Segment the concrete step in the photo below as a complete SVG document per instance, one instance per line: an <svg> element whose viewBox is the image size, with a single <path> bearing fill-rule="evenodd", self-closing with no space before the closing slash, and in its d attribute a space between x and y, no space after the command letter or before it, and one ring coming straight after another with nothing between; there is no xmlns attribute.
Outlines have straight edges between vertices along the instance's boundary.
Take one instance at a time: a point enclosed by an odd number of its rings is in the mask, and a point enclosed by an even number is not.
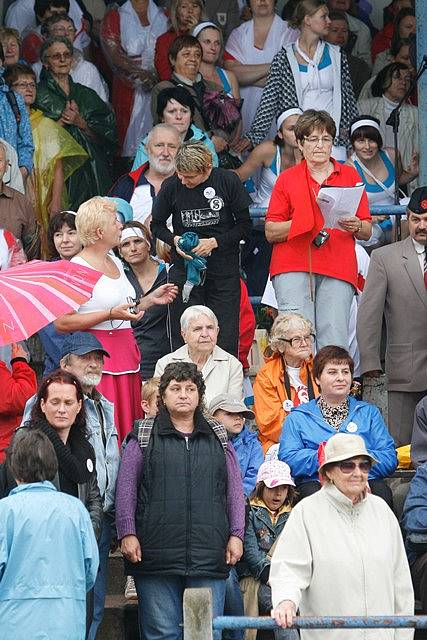
<svg viewBox="0 0 427 640"><path fill-rule="evenodd" d="M99 628L96 636L97 640L139 640L138 621L138 606L136 601L126 600L123 594L119 595L107 595L106 599L104 617L103 621Z"/></svg>
<svg viewBox="0 0 427 640"><path fill-rule="evenodd" d="M107 588L107 595L119 595L124 596L125 583L126 579L124 573L124 564L123 557L120 551L117 551L110 555L109 560L109 566Z"/></svg>

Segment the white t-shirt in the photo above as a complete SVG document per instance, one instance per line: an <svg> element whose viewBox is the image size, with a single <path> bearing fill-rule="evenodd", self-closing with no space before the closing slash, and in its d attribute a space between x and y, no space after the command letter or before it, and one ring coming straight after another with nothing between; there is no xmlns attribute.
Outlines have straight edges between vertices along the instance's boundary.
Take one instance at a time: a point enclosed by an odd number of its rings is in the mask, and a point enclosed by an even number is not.
<svg viewBox="0 0 427 640"><path fill-rule="evenodd" d="M109 255L117 267L120 273L119 278L111 278L103 274L93 289L92 297L85 303L79 307L78 312L82 314L97 311L102 311L110 309L115 306L127 302L126 297L136 298L135 290L124 273L123 266L120 260L110 253ZM107 320L91 327L92 329L101 330L111 330L115 328L126 329L131 327L130 321L124 321L121 325L119 321L113 321L113 325ZM79 256L74 256L71 261L93 269L89 263Z"/></svg>

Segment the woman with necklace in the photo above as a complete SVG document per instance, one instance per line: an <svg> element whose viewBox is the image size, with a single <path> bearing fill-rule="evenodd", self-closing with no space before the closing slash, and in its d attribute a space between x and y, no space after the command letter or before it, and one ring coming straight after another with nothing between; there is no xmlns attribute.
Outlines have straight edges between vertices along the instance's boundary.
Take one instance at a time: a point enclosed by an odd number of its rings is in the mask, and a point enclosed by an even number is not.
<svg viewBox="0 0 427 640"><path fill-rule="evenodd" d="M368 240L371 235L371 221L366 196L363 192L355 214L344 216L337 221L338 228L324 228L324 219L316 200L321 186L350 187L360 184L360 177L353 168L343 165L330 157L336 132L335 122L326 111L307 110L299 119L295 127L295 134L298 146L304 158L302 162L281 173L274 186L266 217L265 231L267 240L273 244L270 272L278 305L279 314L288 311L298 312L310 321L315 328L318 348L334 343L347 347L349 343L348 324L353 297L357 288L358 272L355 250L355 239Z"/></svg>
<svg viewBox="0 0 427 640"><path fill-rule="evenodd" d="M167 269L165 264L150 254L151 248L151 236L147 228L136 220L124 224L121 235L118 251L124 265L125 274L135 290L136 297L140 299L149 294L162 285L167 283ZM141 355L140 377L144 380L153 377L155 366L158 360L171 351L167 330L167 305L150 307L140 319L131 323L134 335L138 345Z"/></svg>
<svg viewBox="0 0 427 640"><path fill-rule="evenodd" d="M260 143L265 137L274 118L287 109L298 107L303 111L310 109L324 110L331 114L335 123L336 131L334 142L333 156L338 160L346 161L347 130L350 122L357 114L356 102L346 57L339 47L325 42L324 39L328 32L330 23L328 7L324 0L301 0L296 7L292 18L289 22L290 26L300 30L300 35L296 42L284 47L273 59L269 76L251 128L245 135L246 140L241 142L235 149L240 151Z"/></svg>
<svg viewBox="0 0 427 640"><path fill-rule="evenodd" d="M266 454L274 445L277 449L282 429L286 429L286 420L292 409L317 397L319 390L313 376L313 366L312 353L315 337L312 324L298 313L285 313L275 319L270 334L270 346L272 355L259 370L254 383L254 408L259 434L259 439Z"/></svg>
<svg viewBox="0 0 427 640"><path fill-rule="evenodd" d="M392 502L391 490L383 480L395 470L397 463L395 446L381 415L376 406L355 399L350 395L354 366L354 362L346 350L336 346L326 346L319 351L313 360L313 373L315 381L320 389L320 396L316 399L295 408L288 417L280 438L279 459L290 465L299 495L303 498L321 489L318 474L319 466L318 447L336 433L347 433L361 435L369 451L379 462L369 474L369 485L372 493L382 496L391 506Z"/></svg>

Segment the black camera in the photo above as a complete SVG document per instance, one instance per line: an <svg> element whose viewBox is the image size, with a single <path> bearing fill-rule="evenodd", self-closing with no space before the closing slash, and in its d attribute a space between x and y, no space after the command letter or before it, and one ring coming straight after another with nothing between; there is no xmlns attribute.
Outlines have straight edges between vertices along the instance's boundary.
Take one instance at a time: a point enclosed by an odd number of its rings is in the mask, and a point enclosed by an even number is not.
<svg viewBox="0 0 427 640"><path fill-rule="evenodd" d="M129 296L125 299L128 304L132 304L136 306L129 307L128 311L133 314L137 314L138 312L137 306L138 306L140 302L140 298L133 298Z"/></svg>
<svg viewBox="0 0 427 640"><path fill-rule="evenodd" d="M318 234L313 240L312 243L318 248L319 248L329 239L330 235L327 231L323 230L321 230Z"/></svg>

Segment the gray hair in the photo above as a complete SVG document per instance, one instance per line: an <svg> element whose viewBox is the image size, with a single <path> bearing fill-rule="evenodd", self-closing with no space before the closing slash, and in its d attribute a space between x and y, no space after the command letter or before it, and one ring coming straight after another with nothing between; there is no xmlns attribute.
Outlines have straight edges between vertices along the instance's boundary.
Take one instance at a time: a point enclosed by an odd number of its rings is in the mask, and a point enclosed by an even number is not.
<svg viewBox="0 0 427 640"><path fill-rule="evenodd" d="M302 315L295 312L286 312L283 314L278 316L273 323L270 334L270 347L273 352L281 352L278 346L282 346L282 342L277 338L280 338L292 328L301 328L309 333L314 333L314 328L311 322Z"/></svg>
<svg viewBox="0 0 427 640"><path fill-rule="evenodd" d="M194 305L189 307L185 310L181 316L180 321L181 330L184 334L187 331L190 323L198 318L203 315L207 316L209 318L214 322L216 327L218 327L218 321L216 316L211 309L205 306L201 305Z"/></svg>
<svg viewBox="0 0 427 640"><path fill-rule="evenodd" d="M159 123L152 128L148 134L147 139L145 145L148 146L151 142L153 136L156 132L160 131L164 131L172 133L176 136L178 144L179 146L181 143L181 139L178 130L172 125L165 123Z"/></svg>
<svg viewBox="0 0 427 640"><path fill-rule="evenodd" d="M73 47L69 40L63 36L55 36L47 39L42 45L40 51L40 59L43 64L47 64L48 55L48 51L51 46L56 43L61 43L67 46L67 48L71 55L73 55Z"/></svg>

